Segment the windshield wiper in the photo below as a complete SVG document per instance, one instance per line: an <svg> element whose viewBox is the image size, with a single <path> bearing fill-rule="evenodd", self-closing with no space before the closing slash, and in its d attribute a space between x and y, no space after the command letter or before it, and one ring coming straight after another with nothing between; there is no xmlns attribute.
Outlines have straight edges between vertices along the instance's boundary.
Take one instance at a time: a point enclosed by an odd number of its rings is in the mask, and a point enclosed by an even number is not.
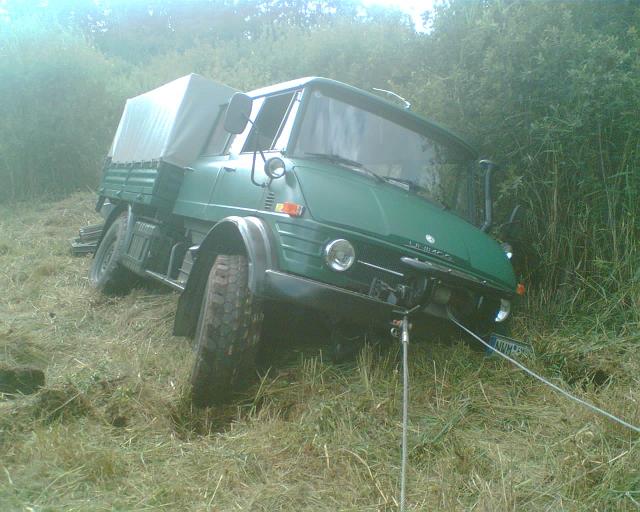
<svg viewBox="0 0 640 512"><path fill-rule="evenodd" d="M305 156L325 159L335 163L341 164L353 167L357 169L365 172L380 182L385 182L384 178L367 168L362 164L354 160L349 159L340 155L329 153L324 153L304 152Z"/></svg>
<svg viewBox="0 0 640 512"><path fill-rule="evenodd" d="M410 191L427 191L424 187L415 182L415 181L403 178L399 178L390 176L383 176L382 178L387 182L392 183L396 183L402 185L406 189Z"/></svg>
<svg viewBox="0 0 640 512"><path fill-rule="evenodd" d="M381 176L386 182L399 185L402 188L415 193L423 192L420 196L432 203L440 207L444 210L450 210L450 207L442 201L432 197L431 196L428 189L412 180L404 178L400 178L388 176Z"/></svg>
<svg viewBox="0 0 640 512"><path fill-rule="evenodd" d="M329 160L359 168L363 167L361 163L336 154L330 153L323 153L305 152L304 155L319 158L323 158Z"/></svg>

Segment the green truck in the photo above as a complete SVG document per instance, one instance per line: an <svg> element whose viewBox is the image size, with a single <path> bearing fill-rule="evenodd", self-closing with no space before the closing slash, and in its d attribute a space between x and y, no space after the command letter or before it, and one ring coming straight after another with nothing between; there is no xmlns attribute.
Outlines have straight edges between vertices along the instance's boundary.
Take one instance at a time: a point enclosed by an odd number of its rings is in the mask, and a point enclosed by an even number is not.
<svg viewBox="0 0 640 512"><path fill-rule="evenodd" d="M487 335L507 319L517 286L507 245L496 242L486 233L491 225L491 162L478 160L477 152L462 139L442 127L385 98L330 79L314 77L295 80L244 93L193 74L128 100L104 168L96 208L105 219L90 270L90 283L104 293L125 293L140 277L159 281L180 293L174 325L174 334L194 338L195 358L191 379L193 403L203 406L222 402L243 386L254 367L268 305L279 304L292 311L301 306L321 313L336 330L346 324L365 330L383 327L411 310L413 323L447 317L449 311L477 331Z"/></svg>

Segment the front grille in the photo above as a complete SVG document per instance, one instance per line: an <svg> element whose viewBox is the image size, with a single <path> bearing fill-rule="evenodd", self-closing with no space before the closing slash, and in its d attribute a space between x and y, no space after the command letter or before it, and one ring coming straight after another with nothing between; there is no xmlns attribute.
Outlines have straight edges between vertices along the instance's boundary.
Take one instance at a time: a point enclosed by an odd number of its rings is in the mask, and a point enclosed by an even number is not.
<svg viewBox="0 0 640 512"><path fill-rule="evenodd" d="M358 260L390 271L383 274L394 274L399 278L398 274L406 275L407 268L400 259L403 254L380 246L375 246L359 243L355 247Z"/></svg>

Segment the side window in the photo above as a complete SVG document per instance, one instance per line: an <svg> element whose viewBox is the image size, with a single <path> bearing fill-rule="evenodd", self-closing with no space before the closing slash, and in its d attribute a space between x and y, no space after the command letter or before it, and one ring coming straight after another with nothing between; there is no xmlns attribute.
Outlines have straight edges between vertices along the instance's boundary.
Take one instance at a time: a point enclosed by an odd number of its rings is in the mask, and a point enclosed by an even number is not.
<svg viewBox="0 0 640 512"><path fill-rule="evenodd" d="M229 137L229 133L224 130L224 117L227 106L226 104L221 106L213 129L210 137L206 145L202 154L204 156L210 156L219 155L223 153Z"/></svg>
<svg viewBox="0 0 640 512"><path fill-rule="evenodd" d="M292 92L265 98L265 100L255 122L243 147L241 152L263 151L271 149L283 127L295 93Z"/></svg>

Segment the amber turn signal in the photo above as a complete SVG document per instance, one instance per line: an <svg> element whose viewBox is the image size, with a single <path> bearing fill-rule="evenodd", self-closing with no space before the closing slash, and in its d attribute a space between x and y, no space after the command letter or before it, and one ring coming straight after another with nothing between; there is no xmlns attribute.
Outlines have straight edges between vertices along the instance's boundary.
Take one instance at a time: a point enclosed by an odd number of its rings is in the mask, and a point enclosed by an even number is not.
<svg viewBox="0 0 640 512"><path fill-rule="evenodd" d="M304 211L304 206L295 203L287 202L282 203L277 203L275 206L275 212L288 214L293 217L298 217L302 215Z"/></svg>

